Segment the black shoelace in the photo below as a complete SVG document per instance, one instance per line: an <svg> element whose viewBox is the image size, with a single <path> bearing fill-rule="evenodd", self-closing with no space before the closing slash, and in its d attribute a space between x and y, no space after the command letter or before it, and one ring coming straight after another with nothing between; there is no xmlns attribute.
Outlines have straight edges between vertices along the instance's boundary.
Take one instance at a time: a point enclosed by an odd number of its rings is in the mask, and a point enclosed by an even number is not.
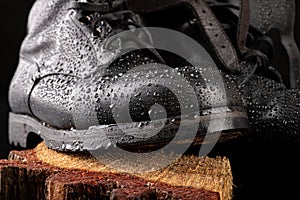
<svg viewBox="0 0 300 200"><path fill-rule="evenodd" d="M73 3L72 8L81 12L82 16L79 20L81 24L86 26L90 26L93 31L92 35L95 39L99 39L105 42L104 48L108 48L113 42L117 38L113 37L113 36L124 31L130 30L134 32L137 28L140 34L126 34L125 33L125 37L122 37L123 40L134 41L138 43L139 47L148 49L153 54L162 62L164 62L163 60L157 51L151 47L152 42L153 43L151 35L146 28L144 28L138 15L132 11L127 9L127 2L123 0L105 1L87 1L83 2L77 1ZM137 37L137 35L140 35L142 38Z"/></svg>
<svg viewBox="0 0 300 200"><path fill-rule="evenodd" d="M259 50L255 49L248 49L248 51L243 55L242 56L242 60L246 61L250 61L251 59L251 63L254 63L254 67L246 78L242 81L241 85L245 84L257 71L262 69L262 71L267 72L274 74L276 78L279 82L283 83L283 81L280 73L274 68L270 66L270 62L268 56L263 52ZM268 36L261 33L253 27L250 27L250 31L248 33L248 42L250 43L254 43L264 42L269 45L271 49L274 49L274 45L272 39ZM213 8L229 9L233 9L239 11L240 7L230 3L219 0L206 0L206 1L210 8L215 9ZM232 30L236 30L237 28L236 22L232 21L233 20L228 20L228 23L222 23L223 28L226 30L230 29Z"/></svg>

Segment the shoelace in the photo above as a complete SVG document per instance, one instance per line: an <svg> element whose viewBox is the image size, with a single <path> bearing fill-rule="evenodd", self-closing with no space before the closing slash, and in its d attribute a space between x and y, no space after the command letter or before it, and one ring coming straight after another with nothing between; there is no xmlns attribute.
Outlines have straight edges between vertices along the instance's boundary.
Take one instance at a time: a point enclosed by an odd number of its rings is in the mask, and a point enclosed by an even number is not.
<svg viewBox="0 0 300 200"><path fill-rule="evenodd" d="M152 42L152 36L146 28L143 28L140 18L132 11L127 9L127 2L123 0L105 1L85 1L84 2L78 1L74 2L71 8L77 10L81 11L83 16L79 20L83 25L90 26L93 31L92 36L96 39L105 40L104 48L108 48L113 42L117 38L113 37L113 36L124 31L130 30L135 31L136 28L141 32L143 39L137 37L136 34L126 34L126 37L122 38L123 40L134 41L141 47L147 49L158 58L158 60L164 63L163 59L156 50L151 47Z"/></svg>
<svg viewBox="0 0 300 200"><path fill-rule="evenodd" d="M251 58L253 63L254 61L254 67L249 74L240 84L240 85L244 85L247 81L249 81L254 74L260 69L270 72L276 76L281 83L283 83L283 81L280 73L274 68L270 66L269 58L266 54L259 50L253 49L249 49L246 53L242 55L242 60L247 61L251 60ZM268 36L261 33L253 27L250 27L250 31L248 31L248 34L249 42L263 42L267 43L270 47L271 49L275 48L271 38ZM233 9L238 11L242 8L231 3L226 2L218 0L206 0L206 1L210 8ZM237 22L230 21L227 23L223 23L222 25L225 30L232 29L237 29L235 23Z"/></svg>

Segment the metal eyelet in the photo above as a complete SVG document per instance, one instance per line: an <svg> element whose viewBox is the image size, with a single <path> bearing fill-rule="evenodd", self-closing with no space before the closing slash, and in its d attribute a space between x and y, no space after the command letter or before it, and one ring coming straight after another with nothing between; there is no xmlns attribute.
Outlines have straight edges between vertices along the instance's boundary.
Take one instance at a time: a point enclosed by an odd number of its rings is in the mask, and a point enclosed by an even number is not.
<svg viewBox="0 0 300 200"><path fill-rule="evenodd" d="M83 25L89 25L91 23L92 19L90 16L83 16L85 17L81 17L79 20L79 22Z"/></svg>
<svg viewBox="0 0 300 200"><path fill-rule="evenodd" d="M91 35L92 35L93 38L98 38L102 35L101 34L98 30L94 31L93 31Z"/></svg>

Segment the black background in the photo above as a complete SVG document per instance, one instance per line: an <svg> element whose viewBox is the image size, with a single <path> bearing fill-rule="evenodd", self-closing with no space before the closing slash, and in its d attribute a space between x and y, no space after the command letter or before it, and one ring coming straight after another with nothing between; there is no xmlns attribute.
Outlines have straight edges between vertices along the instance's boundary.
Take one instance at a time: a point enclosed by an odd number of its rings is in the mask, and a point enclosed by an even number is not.
<svg viewBox="0 0 300 200"><path fill-rule="evenodd" d="M297 161L300 160L300 143L277 140L250 140L246 138L237 140L224 144L219 144L209 156L216 156L220 155L229 157L231 161L235 185L234 192L234 199L296 199L296 193L299 197L300 163ZM8 122L7 118L9 110L7 98L8 87L18 62L18 55L21 43L26 34L26 24L29 11L34 1L31 0L21 1L5 1L1 2L0 23L1 30L0 34L1 46L0 56L1 54L0 93L0 158L7 158L8 152L12 149L16 149L16 147L9 146L7 136L7 126ZM285 54L279 49L274 61L279 65L287 78ZM299 23L300 19L298 14L297 19L297 26L296 35L297 41L300 41L300 25ZM300 7L300 3L298 3L298 8Z"/></svg>

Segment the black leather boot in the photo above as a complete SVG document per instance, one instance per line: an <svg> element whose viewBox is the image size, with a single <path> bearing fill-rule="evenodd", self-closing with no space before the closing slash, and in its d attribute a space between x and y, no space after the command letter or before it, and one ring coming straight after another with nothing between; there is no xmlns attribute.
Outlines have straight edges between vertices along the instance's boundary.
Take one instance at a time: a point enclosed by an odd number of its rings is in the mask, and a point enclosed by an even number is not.
<svg viewBox="0 0 300 200"><path fill-rule="evenodd" d="M228 4L228 2L222 3L214 1L206 1L202 0L198 1L174 0L172 1L159 1L155 7L151 7L149 2L150 9L143 12L144 19L149 26L156 26L168 28L179 31L188 35L196 40L205 47L223 72L234 79L239 90L243 97L243 101L247 104L251 132L265 136L277 136L296 139L300 132L300 91L296 89L287 89L285 85L281 82L281 77L277 70L270 66L270 58L267 53L259 49L251 49L253 42L257 42L257 38L263 37L264 32L268 31L270 27L262 32L255 30L251 26L249 32L249 24L256 24L254 15L250 18L249 7L259 6L254 2L243 0L239 7L242 12L237 12L230 16L231 9L237 9L237 5ZM293 13L286 12L286 15L294 15L293 4L287 3L280 6L286 8L285 11L289 11ZM224 55L230 60L236 60L238 70L233 70L232 66L225 62ZM218 54L214 49L224 47L226 50L229 43L231 47L225 54ZM276 28L288 31L291 24L285 21L283 26L277 24ZM275 24L273 15L273 19L265 19L265 24ZM265 16L255 16L260 19ZM294 74L298 78L296 70ZM293 42L292 46L297 45ZM230 50L234 47L235 51ZM293 60L299 60L299 57ZM295 79L291 81L296 83ZM289 55L292 60L293 56Z"/></svg>
<svg viewBox="0 0 300 200"><path fill-rule="evenodd" d="M94 150L100 148L106 148L113 145L140 147L169 144L182 124L186 124L185 130L188 136L190 130L188 124L197 127L198 137L203 137L208 131L210 122L224 121L223 126L215 126L209 134L223 131L225 136L230 138L232 133L227 132L231 130L239 131L248 128L248 118L240 95L233 80L224 73L220 73L225 81L225 92L212 80L206 84L201 75L200 69L204 66L192 66L184 61L166 69L159 67L165 62L160 53L153 48L151 43L152 39L147 30L143 29L137 33L136 29L144 26L140 17L130 7L130 2L121 0L108 1L37 0L30 13L28 25L28 33L21 48L19 65L10 86L9 100L12 111L9 121L9 136L11 142L26 146L28 134L39 134L49 147L58 150ZM211 66L215 65L209 54L198 55ZM177 75L186 80L192 91L182 85L179 79L171 77ZM171 78L176 86L176 92L172 91L167 87ZM235 68L237 64L223 57L231 67ZM133 32L125 37L117 36L124 31ZM207 71L212 75L220 72L207 67ZM151 67L136 71L139 66L147 64ZM195 94L196 105L192 100L191 91ZM123 49L135 50L125 54ZM181 113L183 104L186 108L185 113ZM183 102L178 101L178 93L180 97ZM134 7L141 11L143 7ZM161 105L164 109L156 106ZM157 130L157 134L152 134Z"/></svg>

